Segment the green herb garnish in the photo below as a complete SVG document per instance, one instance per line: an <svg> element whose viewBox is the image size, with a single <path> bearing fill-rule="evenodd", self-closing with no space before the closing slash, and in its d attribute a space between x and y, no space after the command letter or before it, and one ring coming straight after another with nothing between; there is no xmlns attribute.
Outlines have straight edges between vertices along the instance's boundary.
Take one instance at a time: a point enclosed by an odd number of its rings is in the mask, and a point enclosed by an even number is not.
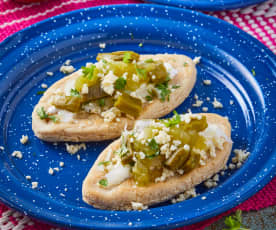
<svg viewBox="0 0 276 230"><path fill-rule="evenodd" d="M145 69L138 68L136 65L136 71L139 77L143 78L144 79L148 78L147 77L147 73Z"/></svg>
<svg viewBox="0 0 276 230"><path fill-rule="evenodd" d="M58 120L59 119L55 117L55 116L47 114L45 110L44 111L44 107L39 108L37 109L37 113L41 120L52 120L53 122L57 122Z"/></svg>
<svg viewBox="0 0 276 230"><path fill-rule="evenodd" d="M106 166L107 165L111 163L111 161L103 161L98 164L99 166L102 165Z"/></svg>
<svg viewBox="0 0 276 230"><path fill-rule="evenodd" d="M156 87L160 92L161 100L161 101L165 101L167 99L168 102L170 98L170 95L171 91L168 86L168 81L171 79L167 78L169 79L165 81L165 82L157 84Z"/></svg>
<svg viewBox="0 0 276 230"><path fill-rule="evenodd" d="M101 179L99 182L99 184L106 187L108 184L107 180L105 179Z"/></svg>
<svg viewBox="0 0 276 230"><path fill-rule="evenodd" d="M157 142L156 142L154 138L153 137L149 143L149 147L153 150L158 151L159 150L159 146Z"/></svg>
<svg viewBox="0 0 276 230"><path fill-rule="evenodd" d="M186 62L184 62L183 66L186 67L188 66L188 63Z"/></svg>
<svg viewBox="0 0 276 230"><path fill-rule="evenodd" d="M91 80L92 80L93 76L94 70L96 67L95 65L91 65L90 67L81 67L82 71L84 75L83 76L88 79Z"/></svg>
<svg viewBox="0 0 276 230"><path fill-rule="evenodd" d="M80 93L75 89L71 89L70 91L70 95L73 97L80 97Z"/></svg>
<svg viewBox="0 0 276 230"><path fill-rule="evenodd" d="M104 98L102 98L98 100L98 105L101 107L105 106L105 102Z"/></svg>
<svg viewBox="0 0 276 230"><path fill-rule="evenodd" d="M148 95L144 98L148 101L152 101L153 99L153 97L149 95Z"/></svg>
<svg viewBox="0 0 276 230"><path fill-rule="evenodd" d="M149 143L149 146L151 150L155 151L155 153L151 155L147 156L147 158L152 158L158 156L160 151L159 150L159 145L155 140L153 137Z"/></svg>
<svg viewBox="0 0 276 230"><path fill-rule="evenodd" d="M251 71L253 76L257 76L256 75L255 69L252 69Z"/></svg>
<svg viewBox="0 0 276 230"><path fill-rule="evenodd" d="M171 117L173 118L166 120L168 121L164 123L166 127L171 127L176 125L180 123L181 121L180 115L175 111L173 111L174 115L174 117Z"/></svg>
<svg viewBox="0 0 276 230"><path fill-rule="evenodd" d="M131 40L134 40L134 36L132 32L131 34L130 32Z"/></svg>
<svg viewBox="0 0 276 230"><path fill-rule="evenodd" d="M131 58L132 60L131 56L131 53L130 52L126 52L124 53L123 62L126 63L131 63Z"/></svg>
<svg viewBox="0 0 276 230"><path fill-rule="evenodd" d="M148 95L144 98L148 101L152 101L155 97L156 96L153 92L152 90L148 90L146 91L150 94Z"/></svg>
<svg viewBox="0 0 276 230"><path fill-rule="evenodd" d="M39 95L43 95L45 93L45 89L44 91L39 91L35 94Z"/></svg>
<svg viewBox="0 0 276 230"><path fill-rule="evenodd" d="M242 215L241 217L242 212L241 210L237 210L235 214L235 215L227 217L226 218L224 222L227 227L227 228L222 229L224 230L250 230L250 229L245 227L242 223Z"/></svg>
<svg viewBox="0 0 276 230"><path fill-rule="evenodd" d="M173 85L172 88L175 89L180 88L180 85Z"/></svg>
<svg viewBox="0 0 276 230"><path fill-rule="evenodd" d="M124 77L119 77L115 82L115 86L114 86L116 90L123 90L125 88L126 84L126 79L122 78Z"/></svg>
<svg viewBox="0 0 276 230"><path fill-rule="evenodd" d="M139 47L142 47L143 45L143 43L139 43Z"/></svg>

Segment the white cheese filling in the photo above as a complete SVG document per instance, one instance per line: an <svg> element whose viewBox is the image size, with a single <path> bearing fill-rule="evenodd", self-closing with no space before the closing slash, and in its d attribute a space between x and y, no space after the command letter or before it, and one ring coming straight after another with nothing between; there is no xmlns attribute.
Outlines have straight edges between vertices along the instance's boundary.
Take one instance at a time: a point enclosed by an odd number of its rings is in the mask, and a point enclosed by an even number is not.
<svg viewBox="0 0 276 230"><path fill-rule="evenodd" d="M118 162L105 176L108 182L109 187L110 186L115 185L122 183L125 180L130 177L130 168L128 166L124 166L120 163L122 162Z"/></svg>

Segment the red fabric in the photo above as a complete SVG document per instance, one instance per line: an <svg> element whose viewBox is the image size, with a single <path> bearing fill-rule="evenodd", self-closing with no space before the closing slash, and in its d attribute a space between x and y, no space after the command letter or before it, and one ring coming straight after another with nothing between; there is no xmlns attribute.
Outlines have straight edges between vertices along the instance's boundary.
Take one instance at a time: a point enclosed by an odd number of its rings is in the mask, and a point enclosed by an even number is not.
<svg viewBox="0 0 276 230"><path fill-rule="evenodd" d="M0 3L0 41L4 40L7 36L32 24L47 18L53 16L66 12L82 8L106 4L137 3L142 3L142 1L136 0L52 0L45 1L41 3L25 4L17 3L11 0L2 0ZM218 17L235 25L246 31L257 38L271 49L276 54L276 20L275 3L271 0L265 5L263 5L252 8L252 7L236 11L225 11L213 13L208 13L214 16ZM182 230L201 230L203 229L215 221L239 208L244 211L254 210L258 210L269 206L276 205L276 177L271 182L255 195L243 203L231 210L218 216L191 226L180 228ZM45 224L35 220L30 221L30 220L22 214L18 218L17 214L9 210L7 206L0 204L0 217L8 216L9 223L11 226L16 226L21 218L21 221L25 227L24 230L44 230L51 229L51 225ZM22 218L26 218L26 221L22 221Z"/></svg>

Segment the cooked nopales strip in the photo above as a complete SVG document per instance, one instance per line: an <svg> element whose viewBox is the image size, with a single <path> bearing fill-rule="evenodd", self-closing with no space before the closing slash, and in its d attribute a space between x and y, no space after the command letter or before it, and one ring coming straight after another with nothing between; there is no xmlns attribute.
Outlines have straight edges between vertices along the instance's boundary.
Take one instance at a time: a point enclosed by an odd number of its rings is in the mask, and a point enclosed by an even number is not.
<svg viewBox="0 0 276 230"><path fill-rule="evenodd" d="M38 138L48 141L71 141L76 142L105 140L119 137L124 128L132 129L136 119L156 118L164 116L170 112L184 101L191 91L196 81L196 70L194 62L188 57L183 55L170 54L140 55L131 51L118 51L118 52L98 54L97 61L95 64L89 63L85 67L58 81L48 88L34 109L32 115L32 127L35 134Z"/></svg>
<svg viewBox="0 0 276 230"><path fill-rule="evenodd" d="M99 156L85 178L82 189L83 200L87 203L101 209L122 210L133 209L133 204L140 204L144 207L156 204L173 198L179 194L189 190L211 177L219 171L224 168L229 157L232 148L231 133L231 126L228 119L216 114L208 113L202 114L190 114L180 115L176 114L171 119L155 120L143 120L137 121L133 130L129 131L125 130L119 139L110 144Z"/></svg>

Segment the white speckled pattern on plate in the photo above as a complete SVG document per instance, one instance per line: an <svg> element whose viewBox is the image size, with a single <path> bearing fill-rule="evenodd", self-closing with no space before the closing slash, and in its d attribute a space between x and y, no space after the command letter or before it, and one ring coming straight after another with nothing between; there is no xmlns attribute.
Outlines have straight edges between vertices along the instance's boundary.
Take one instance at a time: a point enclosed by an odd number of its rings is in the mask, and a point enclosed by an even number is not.
<svg viewBox="0 0 276 230"><path fill-rule="evenodd" d="M275 93L272 89L275 85L275 56L259 42L240 30L220 20L192 11L187 11L174 8L149 5L132 5L128 6L114 6L80 10L56 17L35 25L12 36L6 40L0 46L3 51L0 56L1 122L0 144L6 148L0 152L0 195L2 200L11 206L41 219L69 226L102 229L127 229L130 225L138 228L161 227L166 228L190 224L208 218L226 210L244 200L264 186L275 174L275 131ZM196 187L201 196L176 204L164 203L145 211L122 212L98 210L88 206L81 199L81 183L96 157L109 142L89 143L86 151L80 151L80 161L76 155L71 156L67 154L63 143L56 145L43 142L35 138L31 130L31 113L40 96L36 93L41 90L41 83L49 85L62 77L59 68L68 58L77 69L88 61L95 60L96 53L104 51L98 45L103 42L107 43L104 52L116 50L132 50L142 53L183 53L192 57L201 56L202 60L198 67L198 81L190 97L176 111L185 112L194 102L193 95L198 94L199 98L204 100L203 106L208 108L209 112L215 112L229 117L233 127L234 148L246 149L252 154L240 170L227 172L221 179L218 187L209 191L202 185ZM224 105L223 109L215 109L211 103L215 97ZM18 159L10 156L15 149L23 152L23 159ZM19 141L22 134L29 136L30 141L25 147ZM49 167L59 167L53 176L48 174ZM203 79L210 79L212 83L209 87L202 83ZM33 190L31 182L38 182L38 187ZM191 108L195 112L201 112L202 108ZM53 72L55 76L46 76L47 71ZM64 167L58 166L61 161L65 163ZM26 179L27 174L31 176L31 180ZM202 200L202 195L208 199ZM137 44L143 43L142 48ZM210 102L205 97L210 97ZM232 99L234 104L230 105Z"/></svg>

